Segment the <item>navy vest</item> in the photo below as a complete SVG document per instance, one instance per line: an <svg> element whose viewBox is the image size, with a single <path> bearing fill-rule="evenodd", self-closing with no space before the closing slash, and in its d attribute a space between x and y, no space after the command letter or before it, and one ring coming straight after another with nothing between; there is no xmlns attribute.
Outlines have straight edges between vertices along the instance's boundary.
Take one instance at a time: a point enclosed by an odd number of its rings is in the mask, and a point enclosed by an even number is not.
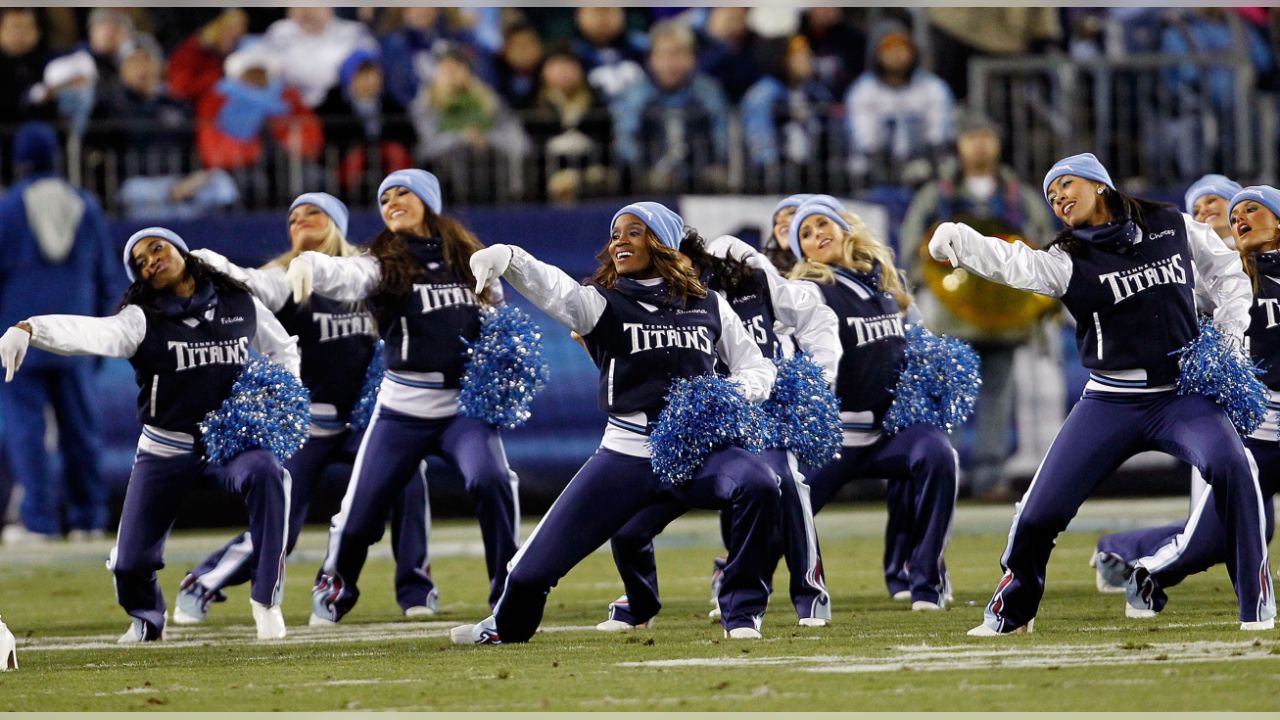
<svg viewBox="0 0 1280 720"><path fill-rule="evenodd" d="M1262 366L1261 379L1270 389L1280 391L1280 251L1255 255L1258 276L1258 287L1250 313L1251 321L1246 333L1251 359Z"/></svg>
<svg viewBox="0 0 1280 720"><path fill-rule="evenodd" d="M672 379L698 376L713 372L718 357L716 346L722 333L717 297L713 293L704 298L689 297L686 303L668 300L666 283L651 287L623 278L612 290L596 286L608 303L595 328L583 338L593 360L601 370L598 397L599 408L611 414L645 413L650 423L654 423L665 404L665 397Z"/></svg>
<svg viewBox="0 0 1280 720"><path fill-rule="evenodd" d="M300 378L311 394L312 402L335 405L339 418L347 418L359 395L378 335L372 315L358 302L341 302L313 293L308 303L298 306L290 299L275 315L289 334L297 336L301 361Z"/></svg>
<svg viewBox="0 0 1280 720"><path fill-rule="evenodd" d="M407 237L408 245L422 272L409 294L402 296L379 295L370 299L369 304L375 315L380 333L385 342L384 356L387 369L414 372L437 372L443 375L442 388L459 388L466 361L464 339L474 341L479 335L481 305L471 286L446 268L441 243L437 238Z"/></svg>
<svg viewBox="0 0 1280 720"><path fill-rule="evenodd" d="M1178 374L1177 358L1168 354L1182 347L1197 335L1197 320L1193 292L1194 282L1191 250L1182 213L1172 209L1161 209L1146 216L1147 228L1140 241L1128 247L1081 242L1071 254L1072 274L1063 303L1076 320L1078 349L1084 366L1094 371L1145 369L1149 386L1173 383Z"/></svg>
<svg viewBox="0 0 1280 720"><path fill-rule="evenodd" d="M839 318L839 335L843 351L838 367L836 390L843 412L873 412L873 425L877 428L893 400L892 390L896 385L905 362L906 343L901 311L892 294L879 288L878 274L870 276L841 268L835 268L835 283L828 285L818 285L826 303Z"/></svg>
<svg viewBox="0 0 1280 720"><path fill-rule="evenodd" d="M709 278L708 287L713 290L724 292L731 307L741 320L747 333L757 345L764 357L779 361L783 359L782 347L774 328L775 317L767 278L762 270L751 270L751 281L744 283L733 291L725 290L715 277ZM716 370L722 374L727 374L727 368L722 361L718 361Z"/></svg>
<svg viewBox="0 0 1280 720"><path fill-rule="evenodd" d="M200 437L196 425L229 396L233 382L247 360L257 329L256 309L251 295L241 291L215 292L210 288L197 292L197 299L205 292L210 302L200 304L191 315L145 309L147 334L130 360L139 387L138 416L143 424Z"/></svg>

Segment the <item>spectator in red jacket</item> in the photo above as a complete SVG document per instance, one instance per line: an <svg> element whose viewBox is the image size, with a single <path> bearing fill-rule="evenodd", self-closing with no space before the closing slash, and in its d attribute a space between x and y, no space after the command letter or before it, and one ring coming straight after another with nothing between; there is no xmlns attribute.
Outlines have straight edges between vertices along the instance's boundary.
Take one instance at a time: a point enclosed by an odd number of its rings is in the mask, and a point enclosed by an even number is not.
<svg viewBox="0 0 1280 720"><path fill-rule="evenodd" d="M225 63L225 76L201 99L197 108L197 145L205 167L236 170L256 165L263 155L264 140L269 140L289 154L309 160L317 160L323 149L323 132L318 118L303 103L298 92L280 82L272 52L260 44L230 54Z"/></svg>
<svg viewBox="0 0 1280 720"><path fill-rule="evenodd" d="M167 80L171 96L179 100L196 103L222 79L224 62L247 32L248 20L245 11L233 7L224 11L194 34L175 48L169 61Z"/></svg>

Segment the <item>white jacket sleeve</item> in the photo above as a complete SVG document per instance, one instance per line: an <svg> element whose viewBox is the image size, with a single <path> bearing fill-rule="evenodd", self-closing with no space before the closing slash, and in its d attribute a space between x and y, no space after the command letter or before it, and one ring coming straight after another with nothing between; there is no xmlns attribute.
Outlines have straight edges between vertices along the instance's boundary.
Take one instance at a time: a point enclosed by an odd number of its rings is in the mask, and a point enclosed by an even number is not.
<svg viewBox="0 0 1280 720"><path fill-rule="evenodd" d="M252 346L273 361L282 365L296 376L300 374L300 357L297 347L297 338L289 334L270 310L259 300L255 297L254 302L257 319L256 334Z"/></svg>
<svg viewBox="0 0 1280 720"><path fill-rule="evenodd" d="M965 223L954 223L961 230L953 245L962 266L984 278L1012 287L1054 297L1061 297L1067 290L1072 273L1071 258L1057 246L1046 251L1037 250L1021 242L1010 243L998 238L986 237Z"/></svg>
<svg viewBox="0 0 1280 720"><path fill-rule="evenodd" d="M146 321L144 312L137 305L128 305L116 315L102 318L74 315L43 315L31 317L27 321L32 327L31 346L60 355L92 355L105 357L128 358L134 355L146 334Z"/></svg>
<svg viewBox="0 0 1280 720"><path fill-rule="evenodd" d="M815 362L822 369L827 382L834 383L842 350L839 338L839 317L822 299L821 293L810 283L793 282L766 274L775 315L780 322L794 329L793 336L799 344L801 350L811 353Z"/></svg>
<svg viewBox="0 0 1280 720"><path fill-rule="evenodd" d="M721 334L717 346L718 354L729 368L730 378L738 383L745 398L752 403L762 402L769 397L776 375L776 366L763 356L754 340L748 335L739 316L734 312L727 301L720 294L715 294L721 322Z"/></svg>
<svg viewBox="0 0 1280 720"><path fill-rule="evenodd" d="M380 264L373 256L366 254L353 257L333 257L319 252L309 251L302 254L309 258L313 267L312 291L335 300L347 302L362 300L372 295L381 279Z"/></svg>
<svg viewBox="0 0 1280 720"><path fill-rule="evenodd" d="M707 242L705 246L707 253L715 257L731 257L742 260L755 269L759 269L774 277L783 277L766 255L739 238L729 235L721 235Z"/></svg>
<svg viewBox="0 0 1280 720"><path fill-rule="evenodd" d="M595 287L581 285L557 267L541 262L521 248L509 244L512 254L510 262L502 276L519 292L537 307L578 334L585 336L594 328L607 307L607 301Z"/></svg>
<svg viewBox="0 0 1280 720"><path fill-rule="evenodd" d="M1253 300L1251 284L1244 270L1238 253L1227 247L1209 225L1197 222L1184 212L1183 217L1185 222L1195 270L1195 283L1204 283L1207 296L1212 302L1214 323L1222 331L1237 339L1241 339L1250 322L1249 311Z"/></svg>
<svg viewBox="0 0 1280 720"><path fill-rule="evenodd" d="M196 256L219 271L248 286L252 294L266 305L273 313L279 311L289 299L291 292L286 281L284 268L273 265L263 269L245 268L230 262L225 256L204 247L191 252Z"/></svg>

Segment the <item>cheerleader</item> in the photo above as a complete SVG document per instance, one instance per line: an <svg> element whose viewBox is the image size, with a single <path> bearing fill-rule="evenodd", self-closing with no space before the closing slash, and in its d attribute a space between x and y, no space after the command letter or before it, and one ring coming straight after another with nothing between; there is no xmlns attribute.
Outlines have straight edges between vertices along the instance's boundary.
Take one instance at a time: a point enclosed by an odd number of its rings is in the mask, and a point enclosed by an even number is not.
<svg viewBox="0 0 1280 720"><path fill-rule="evenodd" d="M600 447L572 479L512 561L505 589L493 615L477 624L455 627L451 634L455 644L492 644L528 641L540 623L549 591L573 567L622 528L638 512L659 504L731 510L730 554L719 596L725 637L756 640L769 595L765 575L778 511L779 478L759 457L735 446L712 452L691 480L677 484L662 482L651 466L648 435L664 406L668 389L673 379L711 374L721 360L747 400L758 403L768 397L776 373L725 301L706 290L679 251L683 219L659 203L641 202L622 207L612 220L610 242L597 257L601 264L588 285L580 285L557 268L540 262L518 247L498 244L473 255L471 264L479 286L500 276L547 313L580 335L601 372L599 401L609 418Z"/></svg>
<svg viewBox="0 0 1280 720"><path fill-rule="evenodd" d="M943 430L917 424L888 436L880 424L893 399L893 392L905 362L904 317L911 303L889 249L877 241L861 219L820 196L800 205L791 223L790 245L800 262L789 275L795 280L807 280L813 293L836 312L842 349L836 384L844 433L841 457L818 470L809 481L814 512L818 513L840 488L852 480L887 478L890 521L886 531L885 570L890 593L909 592L913 611L941 610L949 600L950 586L943 556L950 537L957 490L958 458Z"/></svg>
<svg viewBox="0 0 1280 720"><path fill-rule="evenodd" d="M779 362L795 353L790 338L775 333L775 321L794 329L793 337L803 350L810 352L829 382L834 382L841 351L835 313L796 285L762 269L769 261L736 238L724 235L709 243L688 228L678 250L692 262L707 288L723 295L763 354ZM801 626L826 626L831 620L831 606L819 559L819 545L805 477L794 455L784 448L768 448L761 457L780 478L782 515L773 560L784 554L791 576L790 593ZM626 594L609 605L609 618L596 626L601 631L627 631L646 624L660 609L653 538L688 508L677 503L668 503L643 510L612 537L611 548ZM727 546L732 519L729 512L721 512L722 532ZM723 577L723 562L717 559L717 568ZM718 604L711 617L722 617ZM773 563L766 577L771 583ZM730 250L740 248L735 257Z"/></svg>
<svg viewBox="0 0 1280 720"><path fill-rule="evenodd" d="M177 233L154 226L135 233L124 246L123 261L131 283L118 314L105 318L64 315L36 316L18 324L0 337L0 360L10 381L30 346L64 355L89 355L129 358L139 386L139 418L143 426L121 516L117 542L107 563L114 575L117 601L134 620L119 643L155 642L164 636L166 605L155 574L163 565L164 543L190 486L205 477L243 498L249 515L249 535L260 556L252 571L251 607L259 639L283 639L286 631L281 611L289 497L289 476L273 453L261 448L244 451L222 465L203 459L198 424L225 401L252 347L297 375L299 363L295 342L266 307L237 282L194 257Z"/></svg>
<svg viewBox="0 0 1280 720"><path fill-rule="evenodd" d="M1244 440L1245 449L1258 470L1265 524L1264 537L1269 543L1274 531L1272 497L1280 487L1280 447L1277 443L1277 432L1280 427L1280 191L1268 186L1253 186L1240 190L1220 212L1230 219L1234 247L1238 249L1256 295L1245 340L1253 362L1263 368L1262 379L1272 393L1265 422ZM1214 508L1212 487L1193 501L1190 517L1176 526L1108 535L1100 540L1096 559L1101 579L1109 585L1119 585L1127 594L1126 615L1130 617L1152 617L1163 609L1167 598L1164 589L1177 584L1190 575L1230 559L1225 530Z"/></svg>
<svg viewBox="0 0 1280 720"><path fill-rule="evenodd" d="M794 194L783 199L776 205L772 215L772 227L769 235L762 240L760 249L772 267L780 273L789 272L796 263L796 257L791 249L789 236L791 220L799 206L816 195L810 194Z"/></svg>
<svg viewBox="0 0 1280 720"><path fill-rule="evenodd" d="M380 539L388 514L426 456L439 455L459 470L476 505L491 583L489 601L494 604L502 590L507 564L516 551L519 514L516 474L509 469L499 430L480 419L459 415L458 400L466 358L464 341L478 338L481 308L502 301L498 283L475 292L468 258L483 246L464 226L443 213L440 186L434 174L413 168L388 174L377 191L385 229L370 243L367 254L342 258L312 251L300 253L289 265L286 278L296 303L316 293L339 302L367 301L385 344L385 372L375 408L359 448L346 494L331 524L328 551L314 587L312 625L334 624L350 611L359 597L358 580L370 546Z"/></svg>
<svg viewBox="0 0 1280 720"><path fill-rule="evenodd" d="M1180 370L1174 353L1196 337L1197 327L1193 290L1198 277L1214 301L1214 324L1238 343L1249 323L1250 288L1239 259L1204 225L1170 207L1130 197L1117 191L1106 169L1089 153L1059 160L1045 175L1042 192L1066 228L1044 251L983 236L964 224L942 223L928 243L931 255L996 282L1060 298L1077 323L1077 342L1084 365L1092 371L1084 395L1071 411L1016 510L1001 563L1004 574L986 608L984 622L968 632L977 637L1030 631L1044 590L1046 566L1056 538L1095 487L1129 457L1143 450L1161 450L1194 465L1214 488L1214 505L1225 526L1228 564L1235 582L1242 631L1271 628L1275 611L1264 540L1264 518L1258 480L1226 411L1202 394L1179 395L1173 386Z"/></svg>
<svg viewBox="0 0 1280 720"><path fill-rule="evenodd" d="M291 553L305 522L314 487L329 465L351 462L363 433L350 427L352 409L356 405L378 339L374 321L362 303L337 301L315 293L305 305L293 302L285 278L285 268L303 251L316 251L334 257L353 257L359 251L346 241L348 209L340 200L324 192L299 195L289 208L288 229L292 248L259 270L236 267L219 254L202 248L191 253L245 284L298 340L301 357L301 378L311 395L312 424L306 444L284 464L292 479L287 553ZM419 473L392 507L391 519L397 600L406 616L434 615L438 607L438 594L431 577L427 549L428 518L425 478ZM241 533L188 573L180 585L173 621L181 625L204 622L211 602L224 600L223 588L247 582L258 557L248 533Z"/></svg>

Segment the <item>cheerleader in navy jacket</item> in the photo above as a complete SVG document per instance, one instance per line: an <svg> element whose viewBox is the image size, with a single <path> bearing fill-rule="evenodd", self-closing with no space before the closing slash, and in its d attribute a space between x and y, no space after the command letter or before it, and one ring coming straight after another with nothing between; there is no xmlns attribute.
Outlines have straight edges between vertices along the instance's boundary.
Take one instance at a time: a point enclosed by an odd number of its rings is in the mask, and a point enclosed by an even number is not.
<svg viewBox="0 0 1280 720"><path fill-rule="evenodd" d="M359 596L357 582L370 546L380 539L388 513L426 455L439 455L456 467L477 507L491 582L489 600L492 605L500 594L508 562L515 553L519 518L517 478L508 465L498 429L481 420L458 414L459 385L465 369L465 341L479 337L481 305L500 302L499 284L474 292L468 258L483 245L458 222L443 214L439 181L429 172L411 168L389 174L379 186L378 199L386 229L370 243L368 254L340 259L316 252L304 252L291 262L286 276L297 302L315 292L339 302L368 301L383 339L386 370L372 417L357 454L351 478L339 512L332 519L328 549L313 595L313 625L337 622L353 607Z"/></svg>
<svg viewBox="0 0 1280 720"><path fill-rule="evenodd" d="M284 273L290 261L303 251L313 250L335 257L354 257L359 251L346 241L348 210L340 200L323 192L299 195L289 208L288 227L292 248L260 269L239 268L217 253L200 248L192 253L215 268L245 283L291 334L297 337L301 356L301 378L311 395L312 424L306 444L284 464L292 479L291 510L287 550L290 554L305 523L313 489L328 465L351 462L364 433L349 431L351 411L357 401L378 339L374 319L361 303L337 301L314 293L306 304L292 301ZM391 523L397 600L406 616L432 615L438 607L438 595L430 574L427 541L429 523L425 478L419 473L392 507ZM226 599L221 589L246 582L257 558L249 533L241 533L188 573L181 584L173 617L174 623L189 624L205 621L210 602Z"/></svg>
<svg viewBox="0 0 1280 720"><path fill-rule="evenodd" d="M1221 211L1228 216L1236 247L1252 280L1254 298L1246 340L1251 359L1263 368L1262 379L1272 393L1265 422L1244 441L1245 448L1258 470L1265 524L1265 538L1269 543L1274 531L1272 497L1280 488L1280 444L1276 443L1280 425L1280 191L1266 185L1241 189ZM1225 529L1214 509L1213 488L1193 499L1192 510L1187 520L1162 534L1163 527L1108 535L1099 540L1097 559L1099 570L1110 576L1105 578L1127 590L1126 616L1150 617L1162 610L1167 598L1163 590L1230 558Z"/></svg>
<svg viewBox="0 0 1280 720"><path fill-rule="evenodd" d="M956 455L944 431L927 425L914 425L888 436L880 426L905 362L904 314L911 301L893 264L891 251L876 240L857 216L843 211L830 200L818 197L801 204L791 223L791 246L802 262L791 272L791 278L811 281L810 290L837 313L842 351L836 384L844 433L841 457L818 470L809 480L815 514L846 484L854 479L889 479L890 522L886 534L886 580L903 583L912 600L912 610L940 610L948 603L950 593L944 555L949 540L955 507L958 469Z"/></svg>
<svg viewBox="0 0 1280 720"><path fill-rule="evenodd" d="M295 342L271 313L241 285L189 254L185 241L168 229L153 227L136 232L125 245L123 261L132 283L117 315L105 318L64 315L36 316L8 330L0 341L0 359L9 380L18 368L29 345L58 354L129 358L139 386L139 417L143 427L123 507L117 542L108 564L114 574L118 602L134 620L120 643L160 640L164 632L166 605L155 574L163 565L163 545L185 496L196 478L204 477L243 497L249 514L249 533L260 557L252 572L251 606L260 640L285 637L281 606L289 498L289 477L274 454L262 449L246 450L224 464L212 464L201 456L199 423L225 400L251 349L257 349L296 375L299 365Z"/></svg>
<svg viewBox="0 0 1280 720"><path fill-rule="evenodd" d="M518 247L498 244L473 255L471 264L478 282L502 276L537 306L581 336L601 372L599 402L609 417L600 448L567 485L512 561L505 590L490 619L453 629L452 640L459 644L527 641L538 627L550 589L574 566L612 536L637 513L658 503L677 502L686 507L730 508L733 516L728 562L719 598L727 637L756 639L769 594L765 577L778 512L779 479L759 457L735 446L712 453L691 480L678 484L663 483L652 469L647 436L664 406L669 384L676 378L713 374L717 361L723 361L747 400L758 403L768 397L776 371L760 352L729 305L715 293L706 290L678 250L684 221L659 203L643 202L625 206L613 218L610 242L598 257L602 264L589 285L581 285L556 268L540 262Z"/></svg>
<svg viewBox="0 0 1280 720"><path fill-rule="evenodd" d="M794 329L793 336L803 350L810 352L830 383L834 381L840 353L836 314L799 286L761 268L769 261L732 236L723 236L708 243L690 228L680 244L680 251L692 261L708 289L721 293L741 320L745 330L766 357L780 361L794 353L791 339L774 331L775 321ZM831 606L819 559L819 545L805 477L794 455L783 448L766 448L761 457L782 480L780 535L773 558L785 555L791 577L790 594L801 625L822 627L830 622ZM596 627L603 631L626 631L647 623L660 609L655 555L652 540L673 520L688 511L686 506L673 502L645 509L614 535L610 546L625 587L625 595L609 605L609 618ZM733 517L725 511L721 516L726 545ZM740 259L749 256L752 265ZM730 249L740 249L730 257ZM772 564L767 579L772 580Z"/></svg>
<svg viewBox="0 0 1280 720"><path fill-rule="evenodd" d="M1060 160L1046 175L1042 189L1054 212L1068 227L1045 251L985 237L963 224L942 223L929 241L931 255L1000 283L1060 298L1077 321L1077 340L1084 365L1092 371L1084 395L1071 411L1016 510L1001 564L1004 573L986 610L984 622L970 631L970 635L991 636L1031 629L1044 589L1046 566L1056 539L1088 495L1127 458L1146 449L1164 451L1196 466L1214 489L1214 506L1226 529L1229 566L1235 581L1242 630L1270 627L1275 611L1267 562L1261 494L1254 469L1226 413L1210 399L1200 394L1178 395L1173 386L1179 371L1175 353L1197 335L1193 285L1202 281L1215 305L1214 324L1230 337L1241 338L1249 323L1250 287L1237 256L1209 228L1172 208L1131 198L1117 191L1104 167L1089 153Z"/></svg>

